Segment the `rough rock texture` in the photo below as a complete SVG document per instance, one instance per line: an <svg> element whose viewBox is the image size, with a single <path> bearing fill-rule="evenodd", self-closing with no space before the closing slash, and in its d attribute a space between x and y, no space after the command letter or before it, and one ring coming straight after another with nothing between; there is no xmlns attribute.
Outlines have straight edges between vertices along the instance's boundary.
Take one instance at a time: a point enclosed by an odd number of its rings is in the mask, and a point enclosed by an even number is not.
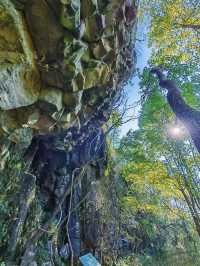
<svg viewBox="0 0 200 266"><path fill-rule="evenodd" d="M3 234L0 257L10 265L65 265L69 258L76 266L79 256L87 251L93 252L104 265L112 265L118 253L118 239L116 219L118 214L111 197L112 185L104 173L107 163L105 130L104 125L108 120L114 103L119 98L124 82L133 70L134 66L133 50L134 34L136 26L136 10L135 1L127 0L102 0L0 0L0 110L1 166L5 184L9 185L9 169L13 176L18 176L16 184L19 190L19 200L12 203L16 208L16 213L10 212L9 226ZM20 164L7 159L26 151ZM14 194L17 187L11 186ZM103 215L111 209L110 215ZM32 176L27 183L27 176ZM9 163L14 167L8 168ZM110 187L107 192L106 187Z"/></svg>
<svg viewBox="0 0 200 266"><path fill-rule="evenodd" d="M2 0L0 3L0 60L1 65L0 70L0 114L4 117L3 122L1 119L1 130L3 135L7 135L10 131L21 128L23 121L26 122L26 119L17 117L17 110L15 113L14 109L27 106L30 106L38 100L41 84L38 70L36 64L35 57L36 55L33 46L31 38L27 29L27 25L23 15L15 9L14 5L10 1ZM6 111L11 110L13 111Z"/></svg>
<svg viewBox="0 0 200 266"><path fill-rule="evenodd" d="M86 120L90 114L87 110L93 109L100 104L98 95L94 100L94 94L86 91L93 89L97 94L101 92L101 98L105 98L113 91L117 90L121 78L119 74L129 72L133 64L131 51L132 43L132 34L130 30L136 19L136 8L128 1L94 1L90 0L82 1L36 0L22 1L0 0L0 21L1 25L0 34L0 59L1 63L0 74L0 89L1 93L0 106L3 111L12 109L15 116L15 129L24 127L33 129L33 134L41 132L64 130L69 122L70 125L80 114L84 114ZM2 123L2 130L8 132L13 131L13 124L6 124L5 129ZM19 108L23 106L24 117L18 116ZM10 119L10 113L6 111L5 115ZM33 108L36 115L32 119Z"/></svg>

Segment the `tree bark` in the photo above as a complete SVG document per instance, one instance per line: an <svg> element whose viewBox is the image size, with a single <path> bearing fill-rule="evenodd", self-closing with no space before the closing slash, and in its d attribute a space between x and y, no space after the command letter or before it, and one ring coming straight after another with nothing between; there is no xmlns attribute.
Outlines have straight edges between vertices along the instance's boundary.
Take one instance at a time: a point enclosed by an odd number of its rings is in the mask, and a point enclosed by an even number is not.
<svg viewBox="0 0 200 266"><path fill-rule="evenodd" d="M166 79L165 75L162 73L161 69L157 68L153 68L150 72L156 74L159 80L159 85L163 88L167 89L167 98L168 102L171 107L172 110L180 121L184 124L188 131L199 153L200 153L200 111L198 111L194 109L188 105L186 103L182 97L180 92L177 86L175 81Z"/></svg>

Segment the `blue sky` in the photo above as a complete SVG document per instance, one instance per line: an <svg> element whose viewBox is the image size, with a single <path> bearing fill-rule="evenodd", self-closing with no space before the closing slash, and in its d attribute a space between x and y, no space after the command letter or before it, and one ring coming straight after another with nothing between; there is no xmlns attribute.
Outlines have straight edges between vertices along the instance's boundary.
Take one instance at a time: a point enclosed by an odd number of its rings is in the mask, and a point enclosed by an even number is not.
<svg viewBox="0 0 200 266"><path fill-rule="evenodd" d="M137 40L145 40L143 41L136 41L135 48L134 48L136 52L137 56L137 61L136 68L140 68L139 69L141 72L148 63L148 60L151 54L151 50L148 46L148 40L147 35L149 23L149 19L145 19L147 20L138 23L138 25L136 37ZM140 99L139 90L139 79L137 75L134 75L130 80L129 84L124 88L126 95L127 93L128 105L132 105ZM127 122L127 123L122 125L120 129L120 135L121 137L125 135L130 129L134 129L134 130L138 128L138 121L136 118L134 121ZM137 117L139 113L140 107L141 106L138 106L126 114L129 116L132 116Z"/></svg>

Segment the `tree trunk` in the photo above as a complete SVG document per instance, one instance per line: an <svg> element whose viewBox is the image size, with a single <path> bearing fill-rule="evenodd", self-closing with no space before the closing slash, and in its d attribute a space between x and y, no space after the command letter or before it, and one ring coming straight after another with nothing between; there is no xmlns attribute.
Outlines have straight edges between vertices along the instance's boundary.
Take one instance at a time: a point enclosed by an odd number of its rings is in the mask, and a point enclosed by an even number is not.
<svg viewBox="0 0 200 266"><path fill-rule="evenodd" d="M159 85L163 88L167 89L167 98L168 102L176 116L184 125L187 129L199 153L200 153L200 112L194 109L188 105L186 103L182 97L180 92L177 86L175 81L166 79L165 75L162 72L159 68L152 68L151 72L156 74L159 80Z"/></svg>

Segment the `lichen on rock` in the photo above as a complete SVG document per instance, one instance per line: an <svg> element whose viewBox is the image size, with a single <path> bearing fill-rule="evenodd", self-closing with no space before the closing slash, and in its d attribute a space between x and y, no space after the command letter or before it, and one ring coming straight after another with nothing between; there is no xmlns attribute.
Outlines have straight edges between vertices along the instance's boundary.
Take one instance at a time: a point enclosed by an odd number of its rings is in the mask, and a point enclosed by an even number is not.
<svg viewBox="0 0 200 266"><path fill-rule="evenodd" d="M86 243L82 243L89 238L81 239L79 229L86 234L95 230L100 232L104 222L112 225L115 213L102 222L102 217L107 197L103 190L110 184L105 178L104 172L107 160L105 134L103 126L108 120L112 109L113 102L118 98L123 87L124 82L134 69L133 50L134 43L133 34L136 21L136 1L116 0L107 1L87 0L0 0L0 64L0 136L2 141L9 140L8 146L21 147L21 152L27 147L24 157L25 166L19 170L27 171L36 177L37 192L31 200L32 204L26 208L26 212L20 229L20 233L15 240L15 245L11 259L18 265L22 257L22 265L27 265L26 262L41 265L49 262L52 249L57 265L64 265L71 254L59 255L69 247L69 239L74 232L75 237L72 241L76 247L76 260L80 252L80 243L85 247L84 251L94 249L111 264L113 254L107 254L112 245L106 243L106 252L100 245L101 241L109 242L105 236L96 235L89 240L94 242L86 248ZM88 218L86 209L82 204L90 205L89 198L82 199L85 190L102 212L91 211L100 218L99 223L87 225L80 224L81 219ZM68 221L70 196L72 195L72 207L77 210ZM68 230L76 224L76 232ZM102 202L97 202L96 196L102 197ZM18 206L20 210L18 216L23 211L23 207ZM83 207L83 213L76 205ZM29 236L30 228L35 230ZM7 156L3 165L6 165ZM16 214L11 218L16 219ZM106 227L106 233L110 228ZM19 172L18 168L15 173Z"/></svg>
<svg viewBox="0 0 200 266"><path fill-rule="evenodd" d="M4 0L6 1L0 0L0 22L2 26L0 30L0 50L1 54L0 59L1 63L0 74L0 90L1 94L0 101L0 107L5 110L17 108L23 106L27 106L32 104L37 101L39 93L40 88L39 79L39 74L35 66L34 55L33 49L26 27L24 19L20 13L16 10L10 1Z"/></svg>
<svg viewBox="0 0 200 266"><path fill-rule="evenodd" d="M26 106L28 113L32 108L33 104L43 116L50 117L55 116L50 106L54 105L58 112L63 108L65 109L63 113L75 111L75 115L86 107L81 105L82 91L97 88L97 90L104 90L115 86L117 77L117 83L121 83L120 73L126 68L129 74L132 65L128 58L132 58L130 51L131 43L131 28L135 21L135 17L129 17L127 22L127 5L126 1L117 2L112 0L110 3L89 0L83 1L50 1L42 1L38 0L24 1L20 1L0 0L0 20L4 25L0 30L0 59L1 63L0 74L1 93L0 106L3 110L14 109ZM73 100L69 103L69 94L77 95L77 100ZM37 130L46 132L47 128L40 123L40 128L34 128ZM42 108L46 105L37 104L41 101L46 103L47 108ZM127 62L123 63L126 56ZM133 4L130 10L134 9ZM17 121L17 124L24 125Z"/></svg>
<svg viewBox="0 0 200 266"><path fill-rule="evenodd" d="M36 73L30 70L28 65L13 65L9 67L8 66L4 69L0 68L0 92L1 90L0 107L1 109L6 110L18 108L23 106L27 106L32 104L37 101L39 93L37 85L36 86L37 82L38 77L37 77Z"/></svg>

